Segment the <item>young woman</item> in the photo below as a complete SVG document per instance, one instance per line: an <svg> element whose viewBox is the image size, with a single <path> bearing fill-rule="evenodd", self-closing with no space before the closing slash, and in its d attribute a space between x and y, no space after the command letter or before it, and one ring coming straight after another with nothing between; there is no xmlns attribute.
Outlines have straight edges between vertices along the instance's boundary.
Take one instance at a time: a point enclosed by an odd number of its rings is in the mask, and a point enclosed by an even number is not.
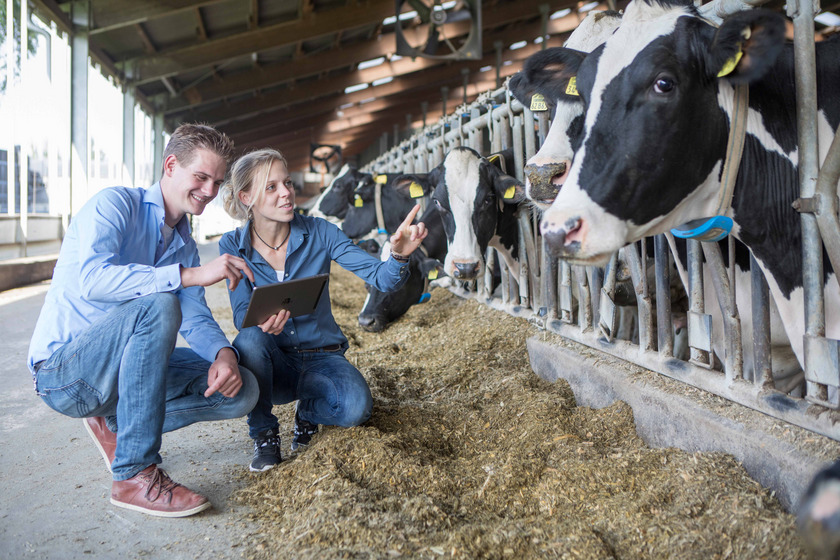
<svg viewBox="0 0 840 560"><path fill-rule="evenodd" d="M244 259L254 275L254 284L244 277L230 294L235 327L241 330L233 344L239 353L241 364L254 373L261 390L255 409L248 416L249 434L254 440L254 455L249 469L256 472L267 470L281 461L278 419L271 413L272 405L297 401L292 449L307 445L320 424L348 427L361 424L371 416L372 399L368 384L357 369L344 357L348 342L333 318L328 291L320 300L314 313L290 319L285 311L271 317L259 326L241 328L253 287L329 272L332 260L382 291L397 290L408 278L408 258L426 236L425 224L411 224L420 206L415 207L391 239L391 256L383 262L358 247L336 226L322 219L300 215L294 211L295 194L285 158L275 150L265 149L246 154L235 163L224 193L225 208L233 218L247 220L244 226L223 235L219 251Z"/></svg>

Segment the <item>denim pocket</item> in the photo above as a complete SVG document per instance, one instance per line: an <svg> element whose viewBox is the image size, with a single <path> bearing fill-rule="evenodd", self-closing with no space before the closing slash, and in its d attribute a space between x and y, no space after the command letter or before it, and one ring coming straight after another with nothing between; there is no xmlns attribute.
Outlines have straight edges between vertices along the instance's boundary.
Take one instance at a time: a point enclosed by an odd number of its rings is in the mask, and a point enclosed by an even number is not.
<svg viewBox="0 0 840 560"><path fill-rule="evenodd" d="M80 418L88 416L90 412L100 407L102 403L102 395L83 380L79 379L62 387L42 389L42 398L45 403L56 411L71 417Z"/></svg>

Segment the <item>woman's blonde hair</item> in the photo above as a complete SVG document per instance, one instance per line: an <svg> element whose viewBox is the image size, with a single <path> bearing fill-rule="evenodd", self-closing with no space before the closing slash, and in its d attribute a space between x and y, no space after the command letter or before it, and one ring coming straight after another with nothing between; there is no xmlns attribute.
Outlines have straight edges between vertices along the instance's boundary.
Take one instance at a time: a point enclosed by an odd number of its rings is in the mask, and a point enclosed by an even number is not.
<svg viewBox="0 0 840 560"><path fill-rule="evenodd" d="M231 171L229 180L223 187L223 202L225 210L232 218L240 220L250 220L253 216L252 209L264 196L264 189L260 188L252 192L253 185L265 185L272 163L279 161L288 167L287 159L278 151L266 148L247 153L236 160ZM244 204L239 197L240 192L251 192L256 196L252 196L249 205Z"/></svg>

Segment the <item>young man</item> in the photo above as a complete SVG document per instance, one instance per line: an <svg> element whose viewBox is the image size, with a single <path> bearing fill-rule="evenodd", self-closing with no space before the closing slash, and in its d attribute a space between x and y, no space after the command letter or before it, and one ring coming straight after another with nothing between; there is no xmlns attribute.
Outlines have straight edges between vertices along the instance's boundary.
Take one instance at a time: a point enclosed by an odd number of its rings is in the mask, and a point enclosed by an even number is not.
<svg viewBox="0 0 840 560"><path fill-rule="evenodd" d="M225 255L201 267L195 242L191 239L187 213L199 215L218 192L232 153L232 143L225 135L206 125L182 125L174 132L166 148L161 181L148 189L113 187L97 193L73 218L62 245L53 279L31 341L28 361L37 393L54 411L82 419L113 475L111 504L162 517L183 517L203 511L211 505L207 498L173 482L158 466L162 434L199 421L241 417L253 410L259 393L253 373L238 367L238 357L205 303L204 288L226 278L233 289L245 273L253 282L253 276L243 259ZM174 348L179 329L191 348Z"/></svg>

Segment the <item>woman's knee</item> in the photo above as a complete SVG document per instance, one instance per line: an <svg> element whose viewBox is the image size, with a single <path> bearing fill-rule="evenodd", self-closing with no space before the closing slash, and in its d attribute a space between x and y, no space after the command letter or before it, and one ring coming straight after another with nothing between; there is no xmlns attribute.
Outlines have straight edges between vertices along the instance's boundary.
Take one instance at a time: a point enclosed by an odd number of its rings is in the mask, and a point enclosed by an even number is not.
<svg viewBox="0 0 840 560"><path fill-rule="evenodd" d="M340 398L341 405L337 415L337 425L344 427L349 427L361 425L370 418L372 409L372 397L369 386L360 374L361 382L350 385L345 387L345 392Z"/></svg>

